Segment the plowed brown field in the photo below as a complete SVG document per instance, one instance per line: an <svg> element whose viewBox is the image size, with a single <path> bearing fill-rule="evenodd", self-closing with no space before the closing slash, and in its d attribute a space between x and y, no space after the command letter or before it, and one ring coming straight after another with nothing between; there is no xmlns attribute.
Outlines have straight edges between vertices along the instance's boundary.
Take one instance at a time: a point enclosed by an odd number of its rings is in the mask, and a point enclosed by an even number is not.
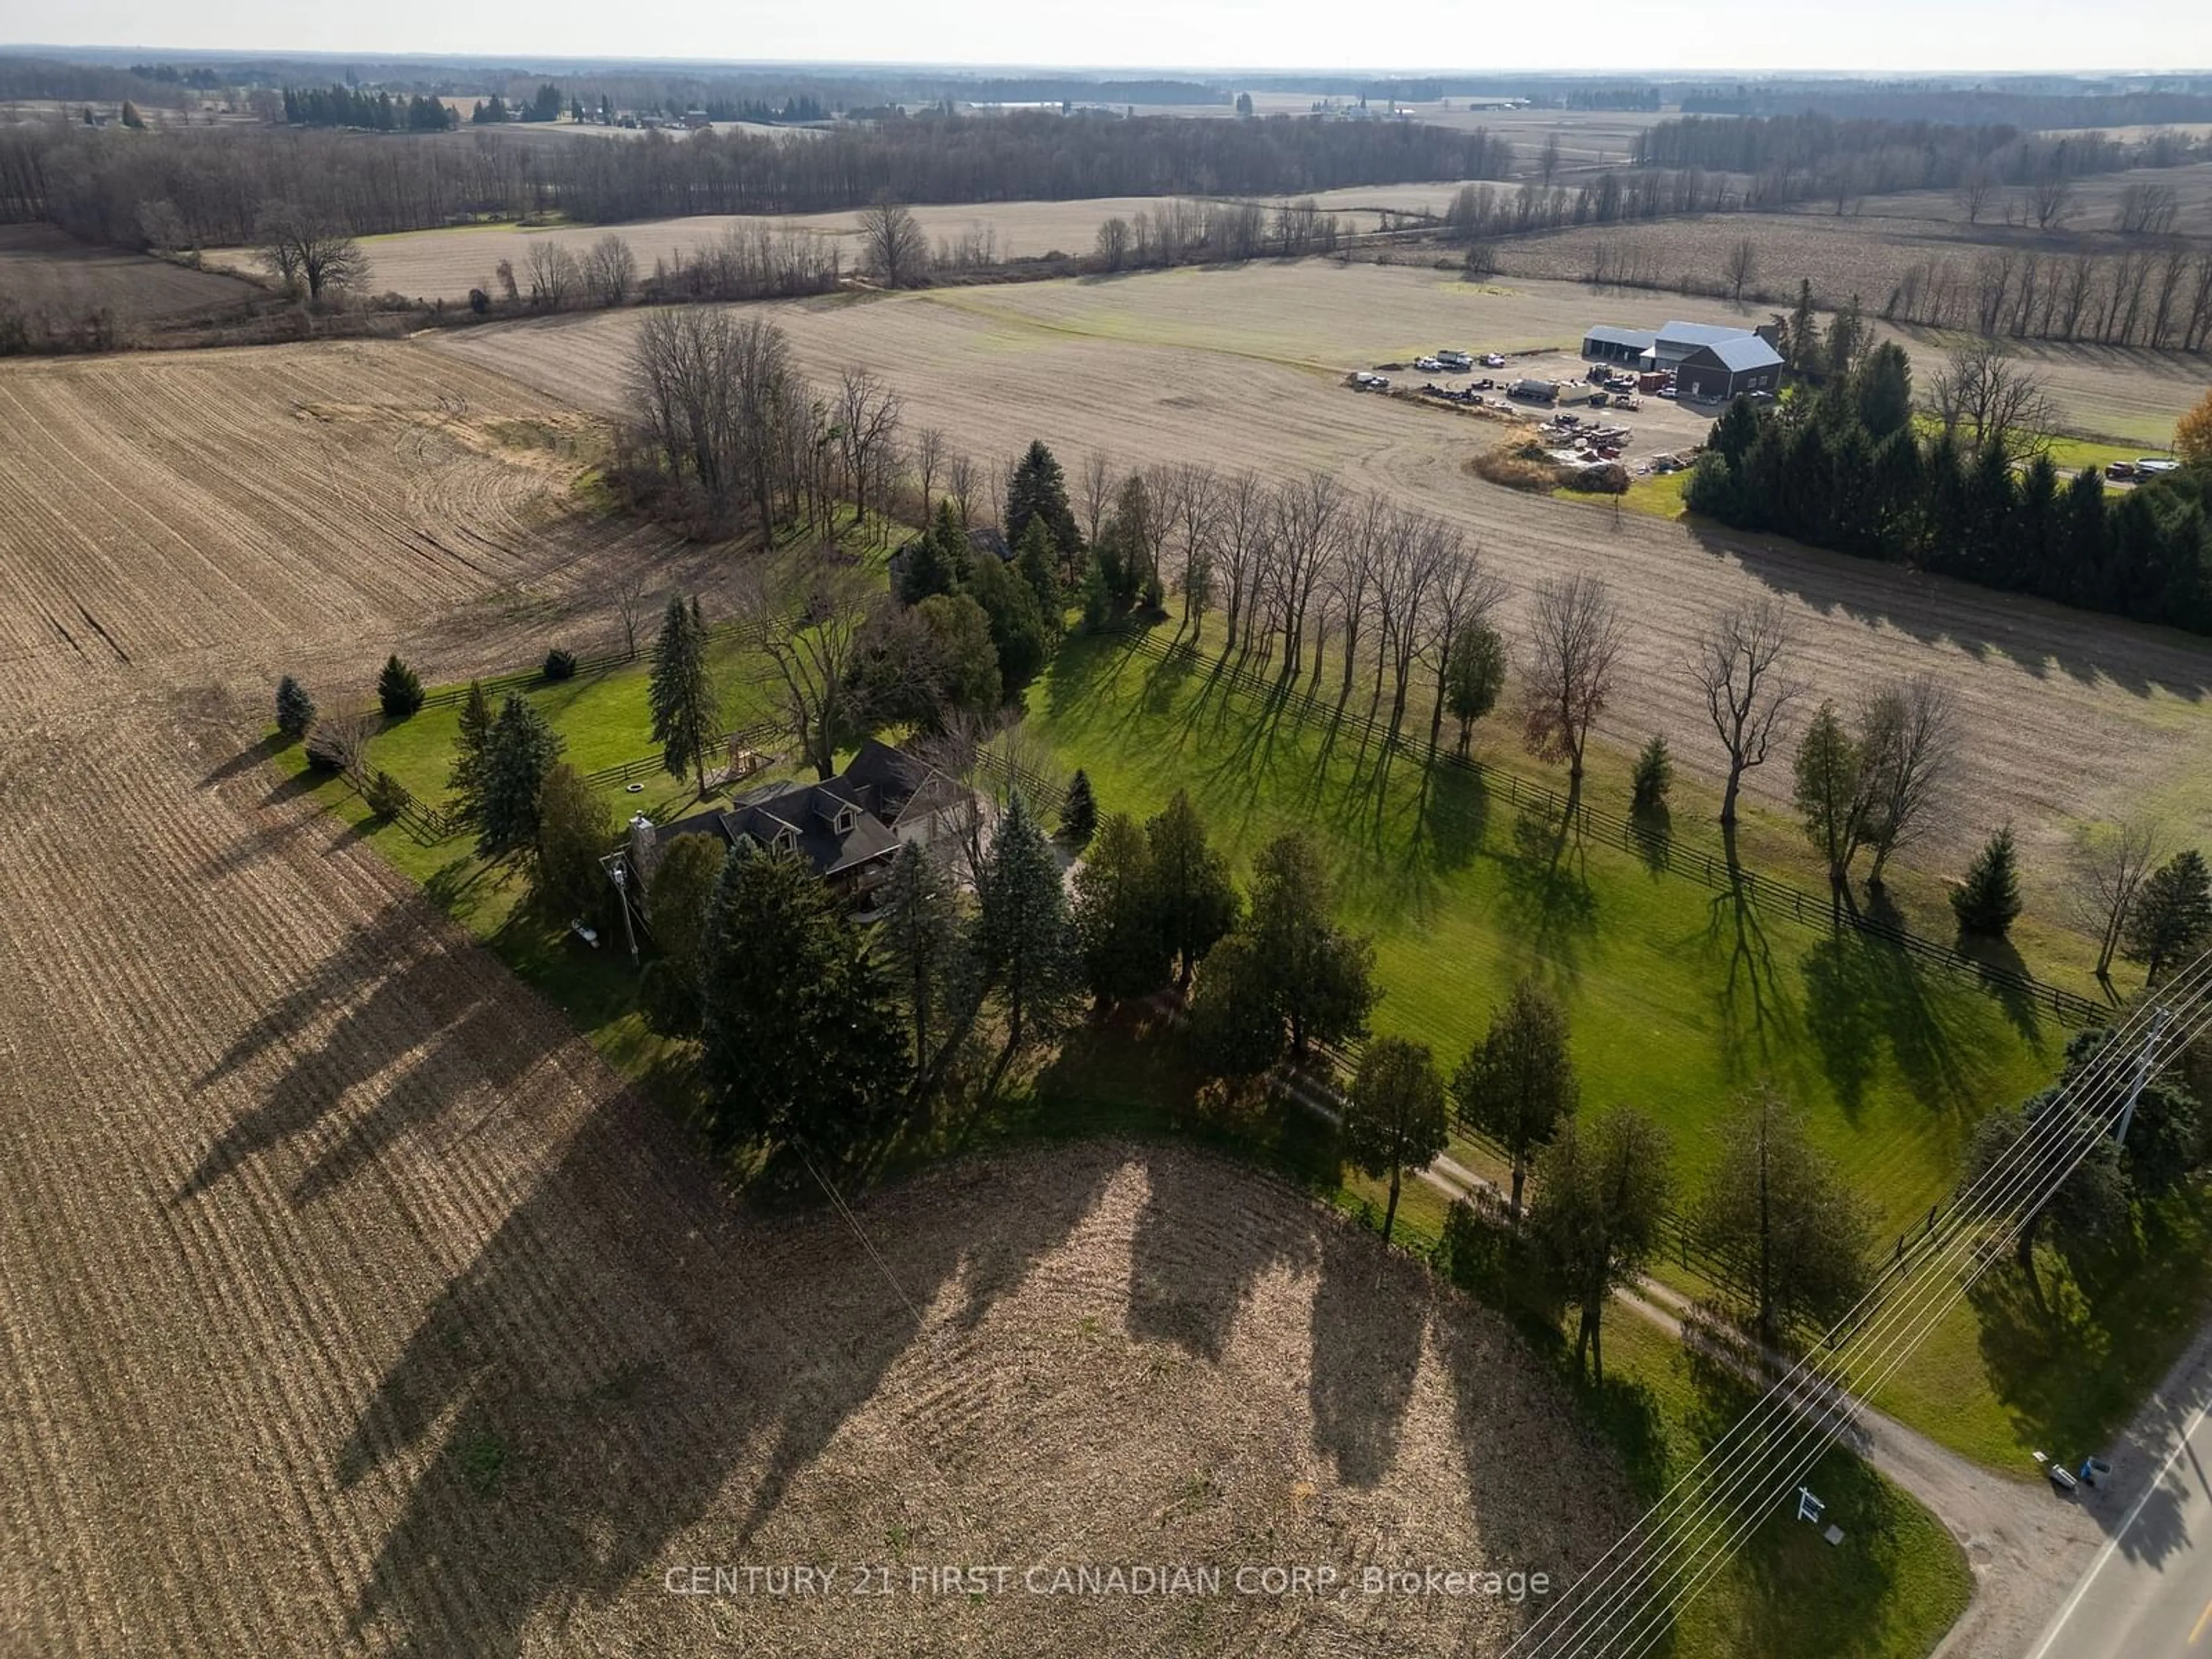
<svg viewBox="0 0 2212 1659"><path fill-rule="evenodd" d="M481 420L542 418L531 396L457 360L406 346L49 366L0 374L11 440L27 414L31 441L1 461L0 591L13 701L0 760L0 1652L21 1655L730 1652L753 1654L1494 1652L1512 1613L1488 1599L1224 1594L1203 1600L915 1592L914 1566L1492 1565L1569 1573L1626 1518L1626 1496L1519 1340L1285 1188L1181 1152L1092 1145L945 1170L863 1205L860 1218L900 1281L895 1292L833 1214L770 1223L740 1217L666 1118L368 848L258 763L270 678L305 655L364 680L392 641L432 661L563 601L578 568L625 551L559 507L558 470L509 459ZM705 1570L805 1563L844 1569L833 1596L671 1594ZM854 1565L888 1567L889 1596L854 1595Z"/></svg>
<svg viewBox="0 0 2212 1659"><path fill-rule="evenodd" d="M1517 625L1528 589L1552 572L1589 570L1613 584L1635 621L1620 693L1598 729L1623 747L1663 732L1680 763L1710 774L1719 750L1686 662L1705 620L1742 597L1771 591L1788 599L1803 639L1800 665L1820 695L1845 700L1876 677L1931 672L1954 689L1966 723L1957 814L1936 841L1936 858L1960 854L2008 817L2023 837L2031 884L2055 877L2068 824L2151 806L2197 839L2212 829L2212 651L2204 641L1746 535L1705 531L1571 501L1534 499L1481 483L1462 470L1486 431L1480 424L1341 389L1343 370L1419 344L1520 347L1569 339L1601 302L1561 283L1485 289L1417 270L1312 264L1234 271L1190 270L1101 283L1057 283L776 308L804 366L820 377L862 362L904 393L908 421L939 426L977 454L1004 456L1042 436L1073 472L1094 448L1126 465L1201 460L1279 475L1322 467L1460 523L1516 586L1507 623ZM439 345L588 406L611 409L637 318L616 314L469 331ZM1750 775L1749 786L1767 805L1788 810L1789 770L1773 763Z"/></svg>

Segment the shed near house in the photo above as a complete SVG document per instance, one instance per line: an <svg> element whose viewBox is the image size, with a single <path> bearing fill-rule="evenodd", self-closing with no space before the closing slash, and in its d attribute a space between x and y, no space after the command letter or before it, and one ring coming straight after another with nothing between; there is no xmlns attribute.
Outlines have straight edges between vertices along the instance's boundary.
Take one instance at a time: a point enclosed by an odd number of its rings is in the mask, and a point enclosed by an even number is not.
<svg viewBox="0 0 2212 1659"><path fill-rule="evenodd" d="M1706 402L1725 402L1753 392L1773 392L1778 385L1784 359L1766 340L1747 334L1700 346L1681 360L1677 368L1677 392L1681 398Z"/></svg>

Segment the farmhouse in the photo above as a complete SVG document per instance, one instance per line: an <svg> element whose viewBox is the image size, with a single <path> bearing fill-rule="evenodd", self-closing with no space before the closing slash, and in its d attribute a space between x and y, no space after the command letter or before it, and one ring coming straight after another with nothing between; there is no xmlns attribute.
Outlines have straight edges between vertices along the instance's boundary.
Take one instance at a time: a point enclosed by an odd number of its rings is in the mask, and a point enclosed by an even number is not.
<svg viewBox="0 0 2212 1659"><path fill-rule="evenodd" d="M846 902L859 904L889 877L892 861L904 843L928 846L954 829L969 795L956 781L890 745L870 738L839 776L816 783L783 780L734 797L730 805L658 826L639 815L621 858L649 896L652 873L670 838L691 832L716 836L732 848L744 842L764 849L787 851L802 856Z"/></svg>
<svg viewBox="0 0 2212 1659"><path fill-rule="evenodd" d="M1777 389L1783 360L1764 331L1730 325L1700 324L1674 320L1651 331L1596 325L1586 332L1581 350L1584 360L1625 364L1647 373L1675 373L1680 395L1705 401L1723 401L1748 392Z"/></svg>

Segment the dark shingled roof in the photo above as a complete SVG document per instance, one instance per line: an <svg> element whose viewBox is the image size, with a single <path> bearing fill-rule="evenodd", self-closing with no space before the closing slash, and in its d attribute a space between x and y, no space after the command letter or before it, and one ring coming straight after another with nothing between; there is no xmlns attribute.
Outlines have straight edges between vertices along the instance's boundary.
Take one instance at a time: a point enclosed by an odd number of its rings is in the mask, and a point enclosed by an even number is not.
<svg viewBox="0 0 2212 1659"><path fill-rule="evenodd" d="M899 840L842 779L819 783L781 782L764 786L737 798L728 809L705 812L659 828L663 839L686 833L714 833L732 847L746 837L765 848L773 848L787 831L794 848L822 877L833 877L896 852ZM836 827L840 812L845 816L845 829Z"/></svg>

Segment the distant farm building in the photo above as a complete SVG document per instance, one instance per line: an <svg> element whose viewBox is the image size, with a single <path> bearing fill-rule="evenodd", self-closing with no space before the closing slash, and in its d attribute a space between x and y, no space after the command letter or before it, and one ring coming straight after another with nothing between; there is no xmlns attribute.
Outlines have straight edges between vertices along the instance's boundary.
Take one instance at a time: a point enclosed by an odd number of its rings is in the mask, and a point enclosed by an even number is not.
<svg viewBox="0 0 2212 1659"><path fill-rule="evenodd" d="M1783 361L1764 331L1733 325L1669 321L1654 331L1603 325L1593 326L1585 334L1581 355L1588 361L1617 363L1646 373L1675 373L1680 395L1702 401L1723 401L1747 393L1777 389Z"/></svg>

